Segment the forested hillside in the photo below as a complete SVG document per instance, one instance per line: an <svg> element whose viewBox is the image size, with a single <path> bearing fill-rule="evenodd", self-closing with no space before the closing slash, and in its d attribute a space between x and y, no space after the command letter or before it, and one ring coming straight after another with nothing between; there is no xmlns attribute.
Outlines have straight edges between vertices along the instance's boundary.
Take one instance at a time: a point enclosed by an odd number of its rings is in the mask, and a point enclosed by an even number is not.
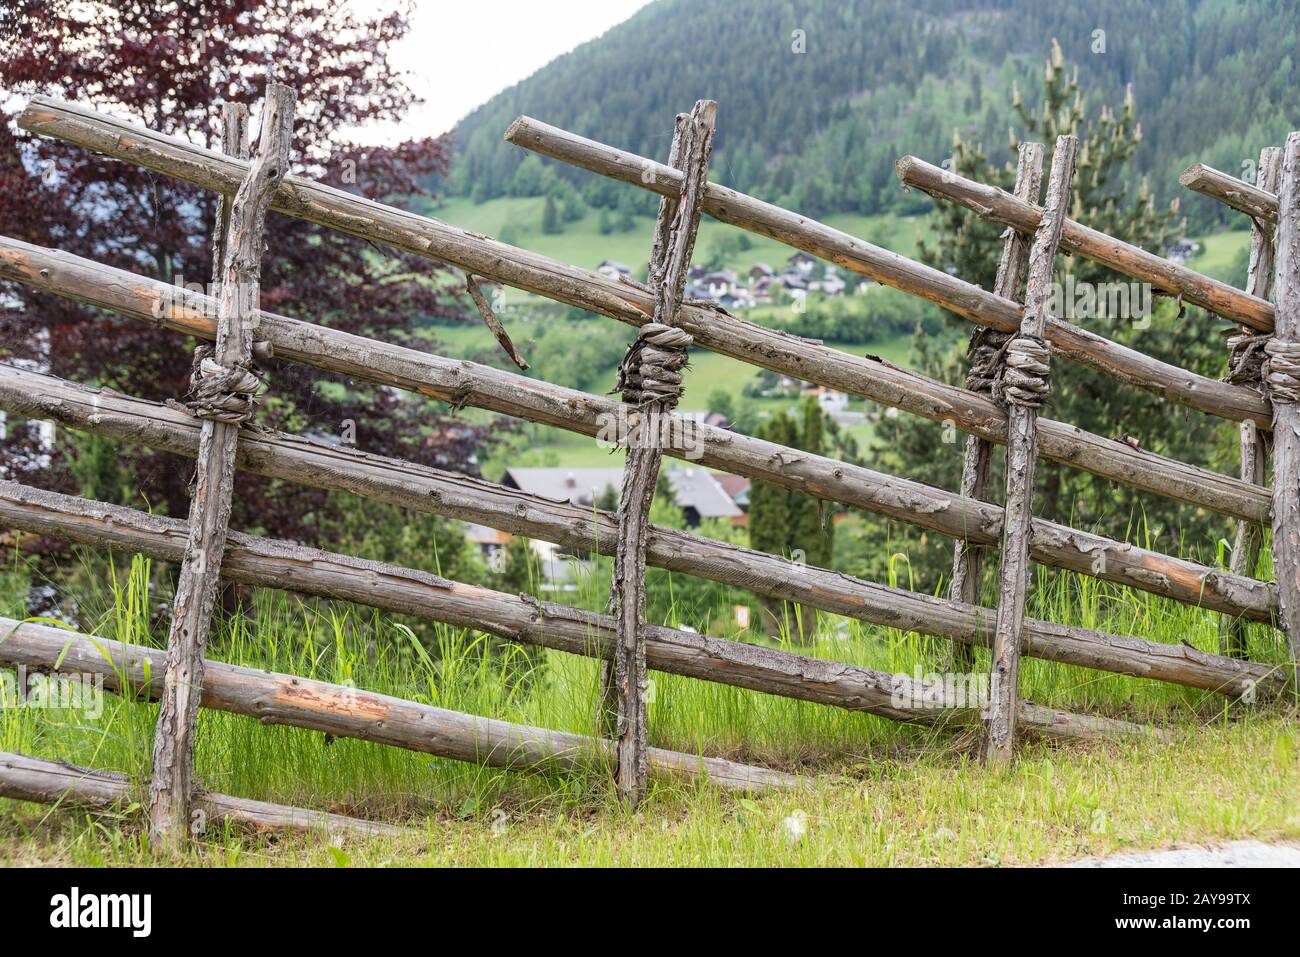
<svg viewBox="0 0 1300 957"><path fill-rule="evenodd" d="M1083 9L1072 0L657 0L621 25L555 61L468 115L457 129L458 153L444 191L481 200L504 195L552 195L571 211L585 205L629 212L654 199L565 170L552 170L501 139L513 117L523 113L659 159L667 153L672 115L703 96L721 104L714 177L725 183L811 214L905 212L926 203L899 190L891 167L902 152L942 158L958 129L964 139L982 141L993 159L1005 159L1013 87L1031 99L1040 94L1040 70L1055 36L1091 100L1118 104L1132 83L1146 137L1127 176L1148 175L1157 196L1176 196L1178 171L1198 159L1239 174L1263 144L1279 143L1300 112L1295 86L1300 5L1279 0L1100 0ZM1225 215L1204 200L1184 200L1194 231L1212 229Z"/></svg>

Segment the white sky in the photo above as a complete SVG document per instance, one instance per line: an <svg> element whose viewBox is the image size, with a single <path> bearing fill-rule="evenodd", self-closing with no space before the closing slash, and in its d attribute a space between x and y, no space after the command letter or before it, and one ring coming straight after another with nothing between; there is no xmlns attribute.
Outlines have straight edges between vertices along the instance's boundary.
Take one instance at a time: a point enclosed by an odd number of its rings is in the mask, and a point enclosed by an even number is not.
<svg viewBox="0 0 1300 957"><path fill-rule="evenodd" d="M408 36L392 49L392 62L399 68L410 72L409 85L425 102L411 111L402 125L371 126L350 134L359 141L387 145L448 131L464 116L496 94L535 72L547 63L627 19L649 0L417 0ZM390 9L394 0L348 0L348 5L359 13Z"/></svg>

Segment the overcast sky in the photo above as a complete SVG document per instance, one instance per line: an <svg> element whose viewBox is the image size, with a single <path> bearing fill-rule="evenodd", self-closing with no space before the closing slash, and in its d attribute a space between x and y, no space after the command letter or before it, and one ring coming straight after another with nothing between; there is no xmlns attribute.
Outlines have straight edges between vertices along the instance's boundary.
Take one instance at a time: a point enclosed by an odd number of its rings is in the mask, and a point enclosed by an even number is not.
<svg viewBox="0 0 1300 957"><path fill-rule="evenodd" d="M408 121L400 127L376 126L353 133L362 142L389 144L444 132L475 107L560 56L628 18L649 0L418 0L409 35L393 49L393 63L411 73L410 86L426 101L408 114ZM391 8L394 0L349 0L349 6L361 13Z"/></svg>

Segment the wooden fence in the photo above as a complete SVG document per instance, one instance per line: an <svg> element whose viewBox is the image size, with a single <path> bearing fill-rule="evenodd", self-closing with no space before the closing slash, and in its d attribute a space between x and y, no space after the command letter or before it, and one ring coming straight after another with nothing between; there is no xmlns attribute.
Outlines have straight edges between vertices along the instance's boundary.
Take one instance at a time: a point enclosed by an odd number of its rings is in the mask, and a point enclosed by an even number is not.
<svg viewBox="0 0 1300 957"><path fill-rule="evenodd" d="M382 826L208 794L193 782L193 727L199 705L493 766L577 765L609 755L621 795L637 802L650 772L695 776L740 789L795 786L797 779L775 771L647 747L645 737L646 668L918 723L968 726L980 717L942 688L864 668L645 623L644 567L657 566L885 626L951 639L959 665L977 644L994 651L986 757L1007 760L1019 731L1065 737L1161 736L1153 727L1043 707L1017 696L1020 655L1200 688L1255 702L1291 692L1292 671L1244 659L1244 622L1279 623L1294 655L1300 608L1300 439L1273 442L1274 490L1263 484L1264 436L1292 415L1294 311L1297 134L1288 141L1279 198L1268 181L1244 191L1211 170L1188 180L1255 217L1250 289L1241 291L1067 219L1075 141L1058 139L1044 205L1038 205L1043 147L1025 145L1014 195L903 157L900 180L1009 227L994 292L706 180L716 107L706 100L678 118L668 166L520 117L505 137L523 147L661 195L647 285L616 280L287 173L292 91L270 84L256 148L249 151L244 111L227 107L221 153L69 103L35 96L20 116L20 126L215 191L224 197L214 242L213 298L55 250L0 236L0 277L216 344L200 352L194 402L162 405L11 366L0 366L0 409L196 458L199 478L188 522L0 481L0 524L182 565L168 653L1 620L0 667L69 665L104 676L112 689L161 699L149 803L151 832L163 847L182 847L191 806L257 823L368 829ZM327 684L205 661L206 637L218 578L362 603L604 660L606 736L590 738L478 717ZM263 220L269 209L461 268L479 310L518 365L524 365L474 281L479 276L623 321L640 331L620 371L623 403L481 365L444 358L259 310L256 296ZM616 421L629 454L618 513L602 513L455 473L245 425L256 406L255 358L268 356L596 437ZM975 324L971 353L982 365L964 389L759 325L682 295L700 213L764 235L941 305ZM445 580L424 572L226 531L235 469L469 521L616 558L609 616ZM953 588L945 600L648 523L650 497L663 453L878 513L955 539ZM684 385L681 366L690 344L929 418L969 433L960 494L676 417L650 441L641 423L670 412ZM1048 294L1059 249L1087 257L1238 323L1247 347L1268 351L1269 363L1255 376L1221 383L1162 362L1048 315ZM1040 416L1054 356L1064 356L1170 400L1242 424L1240 478L1179 462ZM1031 516L1034 465L1040 457L1231 517L1240 527L1232 567L1225 571ZM1223 613L1222 654L1025 617L1030 559ZM0 755L0 794L41 801L67 796L91 807L121 800L127 781L14 755ZM978 606L982 550L1001 545L998 608ZM1265 521L1273 522L1278 586L1250 577ZM1008 444L1006 506L987 501L991 444ZM1275 308L1267 299L1274 221L1279 227ZM940 707L899 707L899 699L940 703Z"/></svg>

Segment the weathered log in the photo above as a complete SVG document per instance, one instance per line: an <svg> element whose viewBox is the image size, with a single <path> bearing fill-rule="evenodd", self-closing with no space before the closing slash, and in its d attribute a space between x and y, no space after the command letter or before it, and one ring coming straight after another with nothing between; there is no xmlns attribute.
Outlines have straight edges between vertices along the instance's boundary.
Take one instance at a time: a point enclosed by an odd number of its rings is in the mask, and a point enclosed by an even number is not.
<svg viewBox="0 0 1300 957"><path fill-rule="evenodd" d="M637 438L629 442L617 512L619 529L609 603L616 614L617 647L604 673L603 685L614 706L618 760L615 780L618 793L629 806L636 806L646 789L646 671L644 625L646 544L650 511L663 454L658 428L642 428ZM715 101L699 100L688 115L678 115L670 157L686 178L680 200L661 198L647 281L654 294L653 322L670 330L676 327L698 229L702 191L707 180L717 109ZM639 409L641 421L655 423L676 404L676 397L642 399ZM630 375L646 370L639 345L634 345L624 365ZM646 394L646 383L639 381L624 388L625 403ZM654 375L681 375L674 368ZM685 346L675 351L684 362ZM636 369L626 368L629 361L640 363Z"/></svg>
<svg viewBox="0 0 1300 957"><path fill-rule="evenodd" d="M221 141L223 153L248 160L251 150L248 126L249 111L247 104L228 102L223 104ZM212 265L211 276L214 287L220 283L225 260L226 244L232 196L222 194L218 197L211 243L212 253Z"/></svg>
<svg viewBox="0 0 1300 957"><path fill-rule="evenodd" d="M1253 219L1246 292L1263 299L1268 297L1273 272L1275 217L1273 221ZM1240 423L1239 445L1240 478L1262 487L1267 487L1266 466L1271 438L1251 421ZM1235 574L1253 575L1262 549L1262 524L1238 519L1236 525L1236 532L1230 562L1230 571ZM1247 654L1247 623L1237 616L1223 615L1220 620L1220 653L1245 658ZM1271 193L1277 191L1281 168L1281 148L1266 147L1261 151L1258 167L1259 183ZM1238 326L1237 337L1249 337L1255 332L1249 326ZM1255 374L1252 384L1262 389L1260 378Z"/></svg>
<svg viewBox="0 0 1300 957"><path fill-rule="evenodd" d="M477 716L351 687L207 660L201 706L253 718L267 725L285 725L383 744L455 760L503 768L588 767L593 759L608 755L613 745L608 740ZM102 677L106 690L132 692L155 700L160 693L165 655L163 651L33 623L0 618L0 633L8 636L0 645L0 666L50 669L57 662L61 671ZM647 761L653 770L688 780L702 778L725 788L752 791L796 786L799 779L784 772L718 759L651 747Z"/></svg>
<svg viewBox="0 0 1300 957"><path fill-rule="evenodd" d="M1273 439L1273 464L1272 555L1278 588L1280 614L1292 663L1300 662L1300 405L1294 392L1300 388L1293 373L1289 390L1283 392L1273 380L1275 372L1267 375L1274 412ZM1300 132L1291 132L1286 139L1279 190L1278 232L1276 242L1274 291L1277 321L1273 339L1269 341L1271 361L1278 362L1270 348L1279 345L1288 350L1300 350Z"/></svg>
<svg viewBox="0 0 1300 957"><path fill-rule="evenodd" d="M12 752L0 752L0 797L46 804L70 805L90 810L115 810L130 805L135 790L129 777L121 773L75 766L64 762L40 759ZM351 833L366 836L398 836L405 832L400 827L332 813L231 796L199 789L191 797L191 806L202 821L225 819L262 829L322 830L335 833Z"/></svg>
<svg viewBox="0 0 1300 957"><path fill-rule="evenodd" d="M349 601L497 635L510 640L607 660L614 643L612 621L609 617L439 578L428 573L238 533L230 534L222 575L239 583ZM898 675L654 625L646 627L647 663L656 670L914 723L975 724L979 716L973 702L960 700L951 690ZM162 561L180 561L186 532L182 521L0 481L0 520L20 529L91 546L143 554ZM1022 701L1021 720L1028 731L1044 736L1082 738L1144 735L1151 732L1146 726L1060 711ZM834 574L818 570L824 578Z"/></svg>
<svg viewBox="0 0 1300 957"><path fill-rule="evenodd" d="M995 294L1017 301L1023 301L1030 246L1029 239L1009 228L1005 234L994 290ZM950 596L955 600L979 605L981 569L986 548L960 537L955 542ZM960 492L965 497L988 502L992 447L988 440L968 435L964 453ZM1037 143L1022 143L1019 148L1014 192L1021 198L1036 203L1040 192L1044 147ZM952 643L952 670L959 672L969 671L974 661L965 645ZM967 354L974 360L992 332L982 325L973 332ZM972 387L971 376L976 371L973 367L967 378L967 387ZM990 378L984 391L992 390ZM984 370L990 377L997 369ZM991 343L983 348L992 349Z"/></svg>
<svg viewBox="0 0 1300 957"><path fill-rule="evenodd" d="M160 849L173 852L184 848L189 831L188 806L192 789L194 739L206 646L231 508L240 423L212 417L203 419L194 492L190 504L189 545L177 579L163 692L153 744L152 777L147 800L151 837ZM230 204L222 251L214 361L221 370L241 371L251 366L254 312L258 309L264 225L269 203L279 181L287 173L296 93L284 84L268 83L258 146L247 176ZM239 124L237 118L225 128L236 136L226 144L232 153L239 148Z"/></svg>
<svg viewBox="0 0 1300 957"><path fill-rule="evenodd" d="M1211 197L1247 215L1261 225L1276 225L1278 218L1278 199L1276 181L1270 186L1265 179L1262 164L1257 171L1257 186L1203 164L1194 164L1185 170L1179 177L1180 184L1190 189Z"/></svg>
<svg viewBox="0 0 1300 957"><path fill-rule="evenodd" d="M1273 321L1273 305L1265 300L1072 220L1067 220L1063 230L1060 247L1124 274L1151 284L1157 289L1181 298L1225 318L1262 330L1271 328ZM905 185L918 188L932 196L957 203L987 219L1026 232L1035 230L1043 214L1042 208L1019 199L999 188L967 179L909 155L901 158L896 165L898 177Z"/></svg>
<svg viewBox="0 0 1300 957"><path fill-rule="evenodd" d="M451 360L261 311L258 329L278 356L374 383L407 389L463 406L471 405L588 435L618 438L621 406L615 402L466 361ZM681 440L664 451L701 465L771 482L981 544L998 542L1002 508L807 452L794 456L778 445L692 422L681 422L668 432ZM1207 608L1262 621L1270 621L1275 599L1269 585L1036 519L1033 549L1035 561L1084 573ZM0 276L203 338L213 338L215 305L207 297L62 253L0 237ZM1268 491L1240 480L1200 470L1039 418L1040 452L1116 478L1136 472L1153 478L1148 466L1155 465L1161 476L1176 475L1178 487L1196 490L1226 513L1265 522L1271 504ZM979 421L1004 427L976 431L1000 441L1005 435L1005 414L990 397L934 383L983 417ZM881 362L881 376L897 376L894 404L902 408L917 395L907 373ZM945 402L924 405L932 418L961 417L960 406Z"/></svg>
<svg viewBox="0 0 1300 957"><path fill-rule="evenodd" d="M929 300L969 320L1008 333L1017 329L1021 312L1018 303L790 211L716 184L710 184L704 199L704 210L719 220L796 247L879 282ZM1255 418L1266 426L1268 411L1258 394L1180 369L1065 322L1051 320L1045 334L1057 352L1119 380L1196 409L1232 419ZM580 137L525 116L517 119L505 134L509 142L587 170L665 195L680 192L680 175L652 160ZM45 121L44 114L36 120L62 129L76 125L59 118ZM748 361L773 369L755 353ZM843 390L842 385L814 380ZM953 174L939 171L943 175L961 181ZM1144 253L1158 264L1165 261ZM1032 224L1022 231L1033 233Z"/></svg>
<svg viewBox="0 0 1300 957"><path fill-rule="evenodd" d="M1029 537L1032 532L1032 510L1037 454L1037 409L1046 396L1032 392L1030 381L1046 385L1048 372L1045 368L1024 374L1023 381L1014 382L1008 377L1019 368L1008 369L1004 387L1008 408L1008 441L998 609L992 652L989 708L984 755L988 763L1004 763L1012 757L1016 728L1019 667L1030 564ZM1034 236L1029 259L1024 315L1018 335L1007 344L1013 350L1022 343L1033 342L1044 353L1042 338L1049 312L1055 262L1063 225L1069 208L1077 140L1074 135L1061 135L1055 142L1044 212Z"/></svg>
<svg viewBox="0 0 1300 957"><path fill-rule="evenodd" d="M527 370L529 366L512 341L503 325L497 317L491 305L482 292L477 282L472 274L466 273L466 287L482 318L502 348L520 370Z"/></svg>
<svg viewBox="0 0 1300 957"><path fill-rule="evenodd" d="M240 467L255 473L322 488L362 495L404 508L459 518L571 547L611 553L617 527L609 514L542 498L466 476L270 432L246 435L240 445ZM647 560L656 565L753 590L890 627L987 644L992 632L992 615L987 610L875 584L809 566L798 566L796 576L786 559L657 527L648 541ZM1282 685L1268 666L1210 655L1185 645L1168 645L1042 622L1027 625L1026 655L1239 695L1256 686L1269 693ZM197 431L192 420L163 406L0 366L0 408L184 455L195 455Z"/></svg>
<svg viewBox="0 0 1300 957"><path fill-rule="evenodd" d="M650 320L654 301L649 292L431 219L405 212L299 177L287 177L272 208L369 240L385 243L530 292L639 326ZM970 403L969 394L875 360L865 360L698 305L686 305L680 323L701 348L887 404L1003 441L1005 418L995 404ZM706 191L703 209L723 221L740 209L736 223L933 301L960 315L1007 332L1019 326L1018 304L996 297L975 286L782 209L711 184ZM240 164L214 152L66 102L34 96L19 118L19 125L220 192L233 192L244 171ZM1047 331L1056 351L1169 399L1232 419L1252 418L1267 428L1272 413L1257 393L1182 370L1068 324L1053 321ZM1110 478L1220 511L1194 483L1178 483L1175 493L1165 477L1143 478L1154 470L1168 476L1172 463L1058 423L1051 440L1041 424L1043 454L1091 471L1105 467ZM680 176L661 163L591 144L621 161L618 178L660 193L680 192Z"/></svg>

